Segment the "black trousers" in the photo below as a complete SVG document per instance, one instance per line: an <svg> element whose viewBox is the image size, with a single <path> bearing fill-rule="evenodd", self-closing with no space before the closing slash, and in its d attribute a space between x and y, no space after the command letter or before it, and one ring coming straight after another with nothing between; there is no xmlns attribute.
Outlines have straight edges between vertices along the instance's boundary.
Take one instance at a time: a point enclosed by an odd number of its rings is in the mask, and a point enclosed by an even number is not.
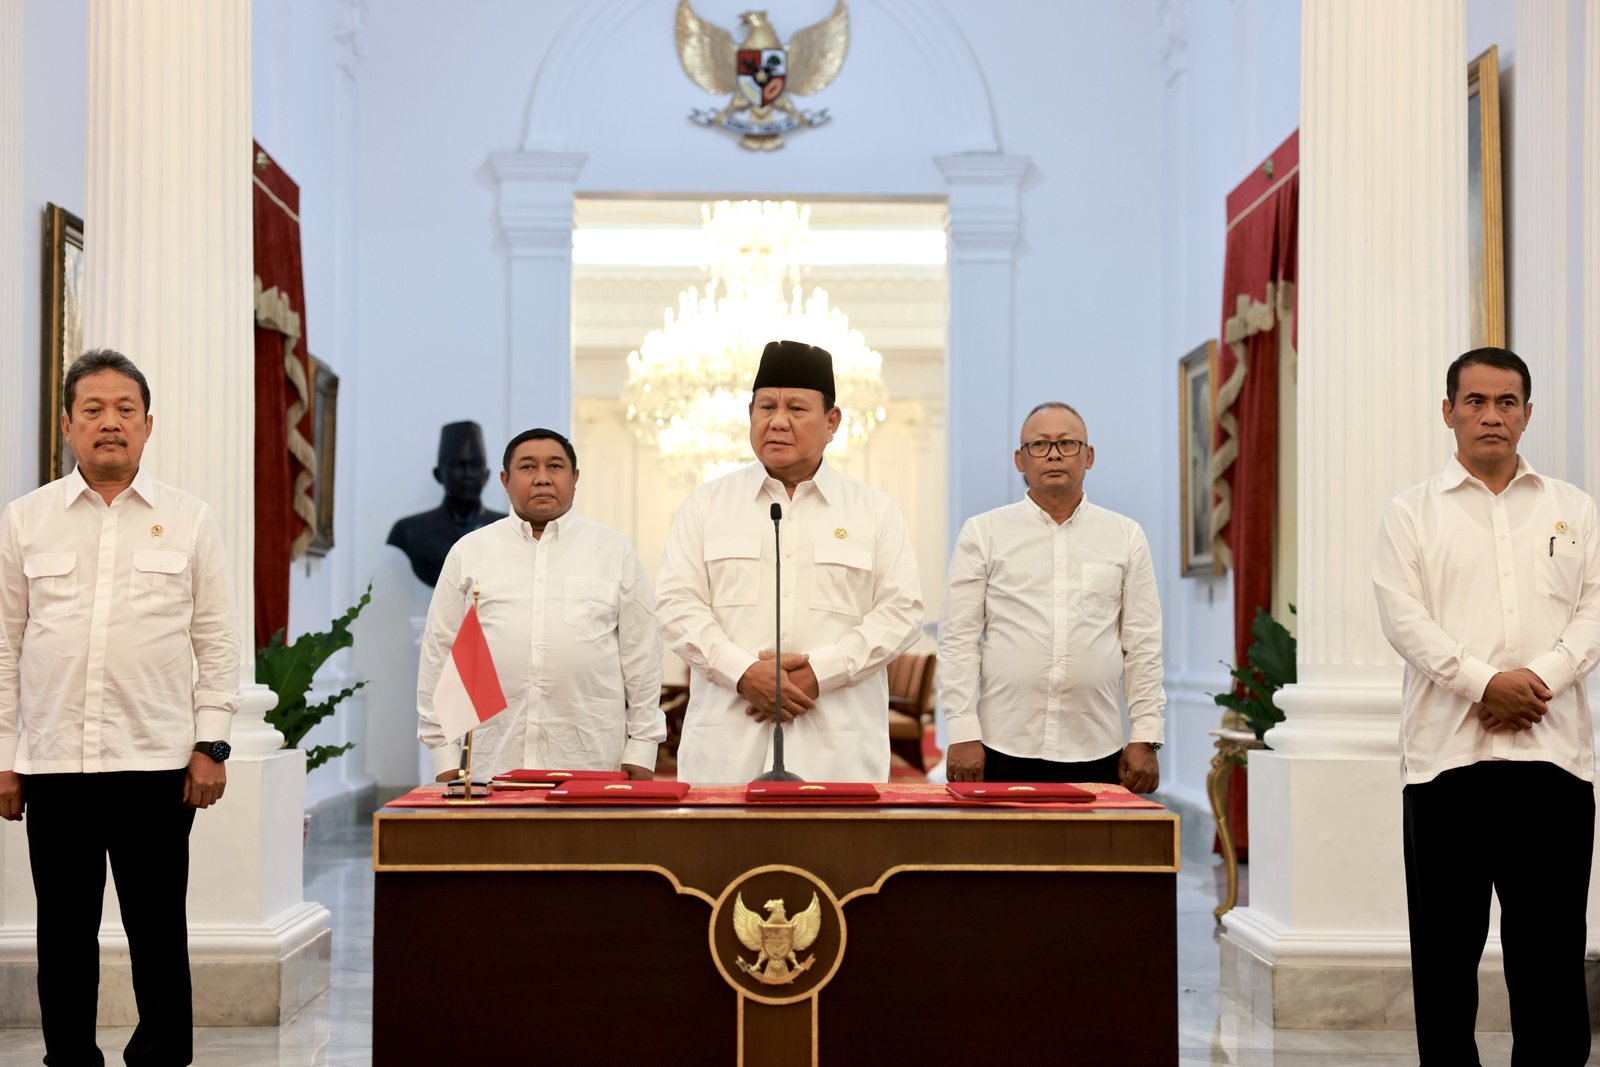
<svg viewBox="0 0 1600 1067"><path fill-rule="evenodd" d="M1089 782L1119 784L1118 766L1121 754L1120 749L1100 759L1083 762L1063 762L1036 758L1016 757L996 750L984 744L985 761L983 779L990 782L1037 782L1070 783Z"/></svg>
<svg viewBox="0 0 1600 1067"><path fill-rule="evenodd" d="M25 819L37 905L38 989L46 1054L43 1062L50 1067L103 1067L104 1058L95 1041L99 962L98 938L108 857L127 935L139 1023L123 1053L128 1067L182 1067L192 1062L192 1011L187 934L188 838L195 812L183 803L185 770L31 775L24 781Z"/></svg>
<svg viewBox="0 0 1600 1067"><path fill-rule="evenodd" d="M1404 848L1417 1037L1422 1067L1474 1067L1480 1063L1473 1032L1478 1008L1477 970L1488 931L1491 886L1501 904L1501 937L1513 1032L1512 1067L1561 1067L1586 1063L1591 1042L1585 982L1586 910L1595 825L1595 787L1549 763L1520 761L1486 761L1442 773L1431 782L1404 787Z"/></svg>

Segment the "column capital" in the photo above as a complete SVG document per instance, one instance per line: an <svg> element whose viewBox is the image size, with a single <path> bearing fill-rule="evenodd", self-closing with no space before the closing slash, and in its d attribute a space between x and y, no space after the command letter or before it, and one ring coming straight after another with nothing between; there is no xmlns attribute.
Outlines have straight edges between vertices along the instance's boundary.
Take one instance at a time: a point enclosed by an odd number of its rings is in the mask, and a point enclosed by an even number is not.
<svg viewBox="0 0 1600 1067"><path fill-rule="evenodd" d="M933 157L949 188L949 221L952 260L1011 262L1022 231L1020 185L1031 165L1031 157L998 153L962 153Z"/></svg>
<svg viewBox="0 0 1600 1067"><path fill-rule="evenodd" d="M1163 67L1168 85L1175 83L1187 72L1189 63L1188 59L1187 0L1161 0L1157 9L1158 31L1156 55Z"/></svg>
<svg viewBox="0 0 1600 1067"><path fill-rule="evenodd" d="M501 233L508 243L515 258L570 258L574 186L587 158L586 154L534 151L491 152L488 164L500 188L497 219Z"/></svg>
<svg viewBox="0 0 1600 1067"><path fill-rule="evenodd" d="M367 45L366 21L368 12L368 0L336 0L334 12L334 39L337 50L337 63L346 75L354 79L357 68L365 57Z"/></svg>

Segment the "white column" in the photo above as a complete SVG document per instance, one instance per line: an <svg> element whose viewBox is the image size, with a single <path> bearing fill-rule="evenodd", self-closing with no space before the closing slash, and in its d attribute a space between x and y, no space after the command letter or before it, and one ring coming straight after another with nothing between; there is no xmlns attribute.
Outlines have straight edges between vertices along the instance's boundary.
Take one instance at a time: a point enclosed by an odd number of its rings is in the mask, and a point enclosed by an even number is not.
<svg viewBox="0 0 1600 1067"><path fill-rule="evenodd" d="M588 156L582 154L520 151L492 153L489 165L500 184L499 226L509 251L509 297L510 343L506 367L505 425L484 427L487 442L505 440L524 429L540 425L568 434L572 423L573 350L571 329L573 200L576 180Z"/></svg>
<svg viewBox="0 0 1600 1067"><path fill-rule="evenodd" d="M948 373L949 479L947 544L954 545L964 518L1015 500L1019 483L1011 462L1022 413L1015 408L1014 294L1016 253L1023 227L1020 204L1020 184L1030 164L1029 157L987 152L976 152L934 157L949 188L949 249L950 321L947 360Z"/></svg>
<svg viewBox="0 0 1600 1067"><path fill-rule="evenodd" d="M196 1023L275 1025L328 986L328 912L302 900L301 816L305 787L302 753L275 750L283 739L258 721L273 695L253 683L252 610L254 362L251 253L250 28L248 4L169 0L130 6L119 0L89 0L87 94L85 344L115 348L132 358L150 378L155 429L143 463L153 474L206 500L220 521L228 552L241 635L246 635L240 675L246 680L245 721L236 724L227 798L199 815L192 834L189 912ZM114 1025L133 1016L116 903L108 901L103 956L101 1023ZM0 934L0 958L16 961L33 932L14 928L9 919Z"/></svg>
<svg viewBox="0 0 1600 1067"><path fill-rule="evenodd" d="M26 400L37 407L37 400L24 391L22 370L25 353L22 328L23 256L39 253L23 239L23 145L23 0L0 0L0 424L14 428L24 425L22 406ZM0 435L0 508L23 493L25 482L23 474L25 460L37 447L37 440L26 440L14 430ZM37 359L36 347L27 352Z"/></svg>
<svg viewBox="0 0 1600 1067"><path fill-rule="evenodd" d="M1529 365L1532 376L1534 413L1519 449L1536 469L1560 478L1568 477L1567 450L1569 335L1568 291L1572 278L1568 239L1569 213L1569 7L1567 0L1519 0L1516 6L1516 79L1511 127L1515 131L1509 157L1515 164L1515 180L1506 184L1512 199L1506 206L1506 218L1512 219L1509 270L1509 344Z"/></svg>
<svg viewBox="0 0 1600 1067"><path fill-rule="evenodd" d="M1223 989L1278 1027L1396 1028L1410 1025L1408 942L1401 856L1400 789L1397 748L1401 663L1380 632L1370 581L1370 551L1381 513L1394 494L1438 469L1453 445L1438 415L1447 363L1467 346L1464 9L1461 0L1306 0L1302 8L1300 265L1298 678L1278 699L1288 720L1266 736L1274 751L1250 756L1251 902L1225 917ZM1497 1006L1491 998L1480 1021L1492 1023Z"/></svg>

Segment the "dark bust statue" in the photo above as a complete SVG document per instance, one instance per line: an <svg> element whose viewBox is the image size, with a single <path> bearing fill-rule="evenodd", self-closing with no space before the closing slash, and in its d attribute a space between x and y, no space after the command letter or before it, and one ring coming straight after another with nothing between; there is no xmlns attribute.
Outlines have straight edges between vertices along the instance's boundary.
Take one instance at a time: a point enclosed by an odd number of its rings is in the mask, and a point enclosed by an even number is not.
<svg viewBox="0 0 1600 1067"><path fill-rule="evenodd" d="M436 585L448 550L463 535L505 517L505 513L485 509L481 502L481 493L489 477L482 431L477 422L465 421L445 425L441 430L437 461L432 477L445 488L445 499L438 508L399 519L391 529L386 543L404 551L416 576L431 587Z"/></svg>

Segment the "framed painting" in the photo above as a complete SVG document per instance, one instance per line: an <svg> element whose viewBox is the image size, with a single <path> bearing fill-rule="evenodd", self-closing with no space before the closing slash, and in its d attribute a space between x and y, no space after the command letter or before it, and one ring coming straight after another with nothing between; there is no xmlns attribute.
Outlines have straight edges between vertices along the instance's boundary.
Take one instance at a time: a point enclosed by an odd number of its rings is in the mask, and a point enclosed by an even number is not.
<svg viewBox="0 0 1600 1067"><path fill-rule="evenodd" d="M57 479L72 469L75 462L61 432L60 417L64 408L63 382L66 367L82 352L82 313L81 300L84 265L83 222L76 216L55 204L46 204L43 220L42 302L41 309L41 358L40 479L42 484Z"/></svg>
<svg viewBox="0 0 1600 1067"><path fill-rule="evenodd" d="M325 556L334 545L335 462L336 458L337 404L339 379L326 364L312 356L313 386L313 447L316 458L313 498L317 519L313 539L306 550L309 555Z"/></svg>
<svg viewBox="0 0 1600 1067"><path fill-rule="evenodd" d="M1470 348L1488 346L1504 347L1507 339L1504 257L1498 49L1492 46L1468 65L1468 222L1470 309Z"/></svg>
<svg viewBox="0 0 1600 1067"><path fill-rule="evenodd" d="M1185 576L1210 575L1219 571L1210 531L1212 502L1210 466L1213 431L1217 346L1215 341L1207 341L1180 359L1179 374L1180 512L1182 531L1181 573Z"/></svg>

